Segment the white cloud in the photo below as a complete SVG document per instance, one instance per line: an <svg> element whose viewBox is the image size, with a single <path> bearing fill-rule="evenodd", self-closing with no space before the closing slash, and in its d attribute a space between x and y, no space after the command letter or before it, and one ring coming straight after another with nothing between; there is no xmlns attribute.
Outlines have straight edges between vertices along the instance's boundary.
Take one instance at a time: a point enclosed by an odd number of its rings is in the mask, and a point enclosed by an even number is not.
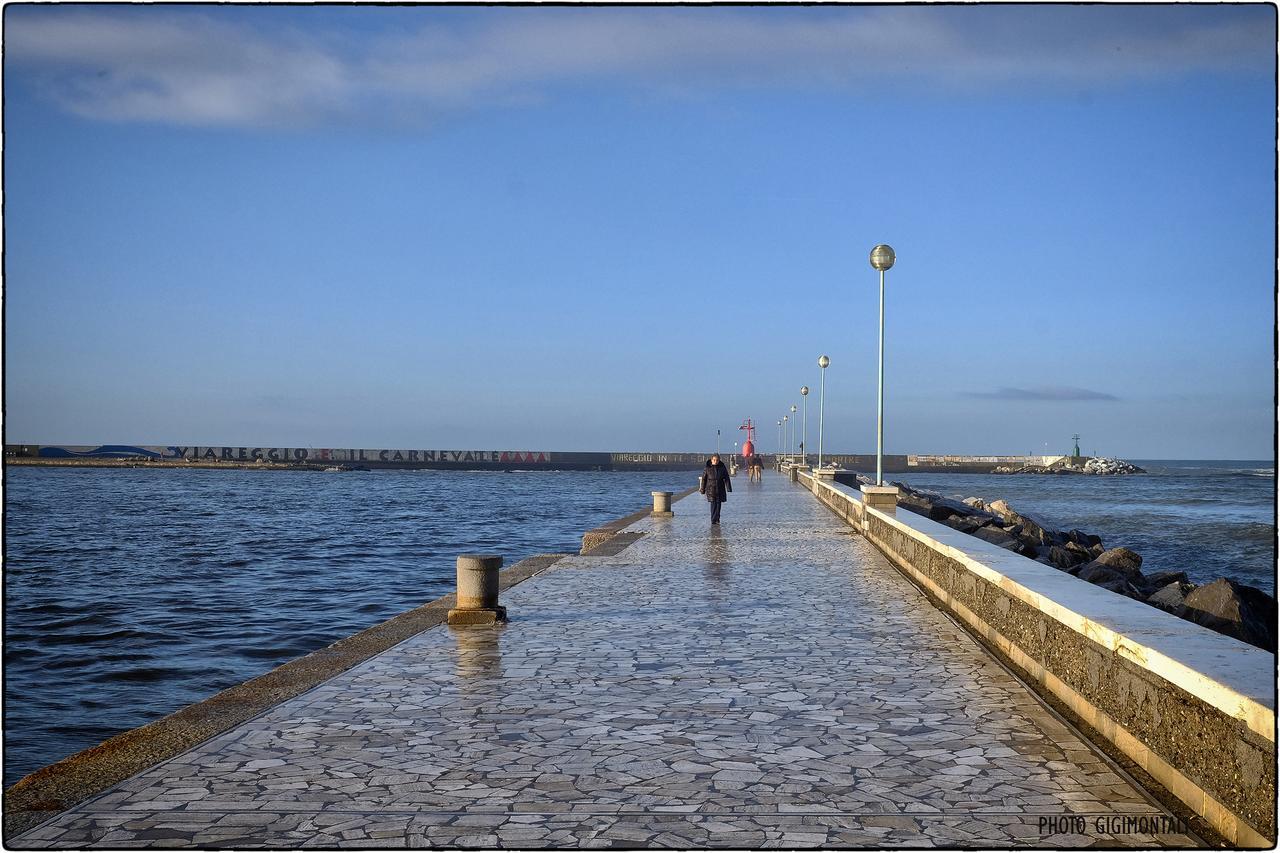
<svg viewBox="0 0 1280 853"><path fill-rule="evenodd" d="M1274 39L1257 25L1272 20L1225 7L1131 9L1100 7L901 7L817 9L795 8L537 8L416 10L423 23L410 32L370 34L312 27L306 7L292 13L293 30L254 28L251 6L220 11L133 7L122 13L82 7L10 8L5 35L6 64L67 110L92 119L221 125L288 125L370 114L380 109L423 115L486 99L529 98L559 83L606 81L656 89L735 85L882 86L892 84L971 87L1011 84L1098 84L1206 71L1270 71ZM384 9L362 9L375 24Z"/></svg>

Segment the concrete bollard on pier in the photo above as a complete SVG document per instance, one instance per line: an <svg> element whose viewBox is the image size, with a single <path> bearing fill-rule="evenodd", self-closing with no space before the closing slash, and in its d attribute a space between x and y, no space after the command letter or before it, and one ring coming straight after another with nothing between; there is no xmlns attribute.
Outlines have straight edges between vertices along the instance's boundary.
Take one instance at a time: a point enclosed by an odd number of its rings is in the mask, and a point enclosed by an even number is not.
<svg viewBox="0 0 1280 853"><path fill-rule="evenodd" d="M668 491L652 491L653 505L652 515L663 517L672 517L674 514L671 508L673 493Z"/></svg>
<svg viewBox="0 0 1280 853"><path fill-rule="evenodd" d="M457 557L457 606L448 612L447 621L449 625L492 625L507 618L505 608L498 604L499 590L498 574L504 559L497 555L464 554Z"/></svg>

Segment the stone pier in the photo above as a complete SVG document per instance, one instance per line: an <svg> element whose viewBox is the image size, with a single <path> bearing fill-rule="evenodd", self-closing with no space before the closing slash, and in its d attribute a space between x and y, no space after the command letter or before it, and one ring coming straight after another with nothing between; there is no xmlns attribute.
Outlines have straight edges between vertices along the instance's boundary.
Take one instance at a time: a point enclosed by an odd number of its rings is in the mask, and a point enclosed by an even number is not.
<svg viewBox="0 0 1280 853"><path fill-rule="evenodd" d="M557 847L820 847L1196 846L1198 838L1170 830L1171 814L1047 707L988 652L935 607L865 539L784 476L767 475L759 485L738 477L718 529L696 499L669 518L642 513L627 529L631 544L565 557L501 594L510 621L483 627L432 627L199 745L146 770L6 841L10 847Z"/></svg>

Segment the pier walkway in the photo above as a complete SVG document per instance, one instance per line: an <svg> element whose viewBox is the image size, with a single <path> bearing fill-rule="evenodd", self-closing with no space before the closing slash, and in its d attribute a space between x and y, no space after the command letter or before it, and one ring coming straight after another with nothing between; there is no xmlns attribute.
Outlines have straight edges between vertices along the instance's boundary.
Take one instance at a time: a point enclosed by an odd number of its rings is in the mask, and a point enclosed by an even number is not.
<svg viewBox="0 0 1280 853"><path fill-rule="evenodd" d="M1188 836L1126 833L1116 817L1169 814L1062 723L974 641L925 600L876 550L803 490L768 472L759 486L737 477L720 529L709 528L707 506L696 493L674 505L675 518L647 518L629 528L645 535L615 555L569 557L503 594L512 622L499 628L433 628L15 838L12 847L429 847L786 847L1192 846ZM1040 819L1079 816L1081 832L1056 832Z"/></svg>

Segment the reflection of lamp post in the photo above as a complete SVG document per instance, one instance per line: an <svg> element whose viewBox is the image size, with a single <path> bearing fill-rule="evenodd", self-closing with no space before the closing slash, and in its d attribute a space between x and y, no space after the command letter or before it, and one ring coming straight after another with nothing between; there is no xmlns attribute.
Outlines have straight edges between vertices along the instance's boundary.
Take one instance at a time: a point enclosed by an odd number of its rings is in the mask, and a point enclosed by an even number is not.
<svg viewBox="0 0 1280 853"><path fill-rule="evenodd" d="M800 390L804 406L803 419L803 427L800 445L801 465L807 464L806 446L807 436L807 396L809 392L808 386L802 386Z"/></svg>
<svg viewBox="0 0 1280 853"><path fill-rule="evenodd" d="M877 432L877 471L876 482L878 486L883 486L882 466L883 444L884 326L884 272L894 265L896 257L892 248L886 244L879 244L872 249L870 256L870 263L880 274L879 350L878 367L879 378L878 389Z"/></svg>
<svg viewBox="0 0 1280 853"><path fill-rule="evenodd" d="M791 419L791 439L789 447L789 450L792 461L794 461L796 440L795 439L796 424L795 415L797 408L794 404L790 407Z"/></svg>
<svg viewBox="0 0 1280 853"><path fill-rule="evenodd" d="M818 360L818 365L820 368L820 388L819 421L819 438L818 469L822 469L823 443L823 418L825 394L825 370L831 361L824 353Z"/></svg>

